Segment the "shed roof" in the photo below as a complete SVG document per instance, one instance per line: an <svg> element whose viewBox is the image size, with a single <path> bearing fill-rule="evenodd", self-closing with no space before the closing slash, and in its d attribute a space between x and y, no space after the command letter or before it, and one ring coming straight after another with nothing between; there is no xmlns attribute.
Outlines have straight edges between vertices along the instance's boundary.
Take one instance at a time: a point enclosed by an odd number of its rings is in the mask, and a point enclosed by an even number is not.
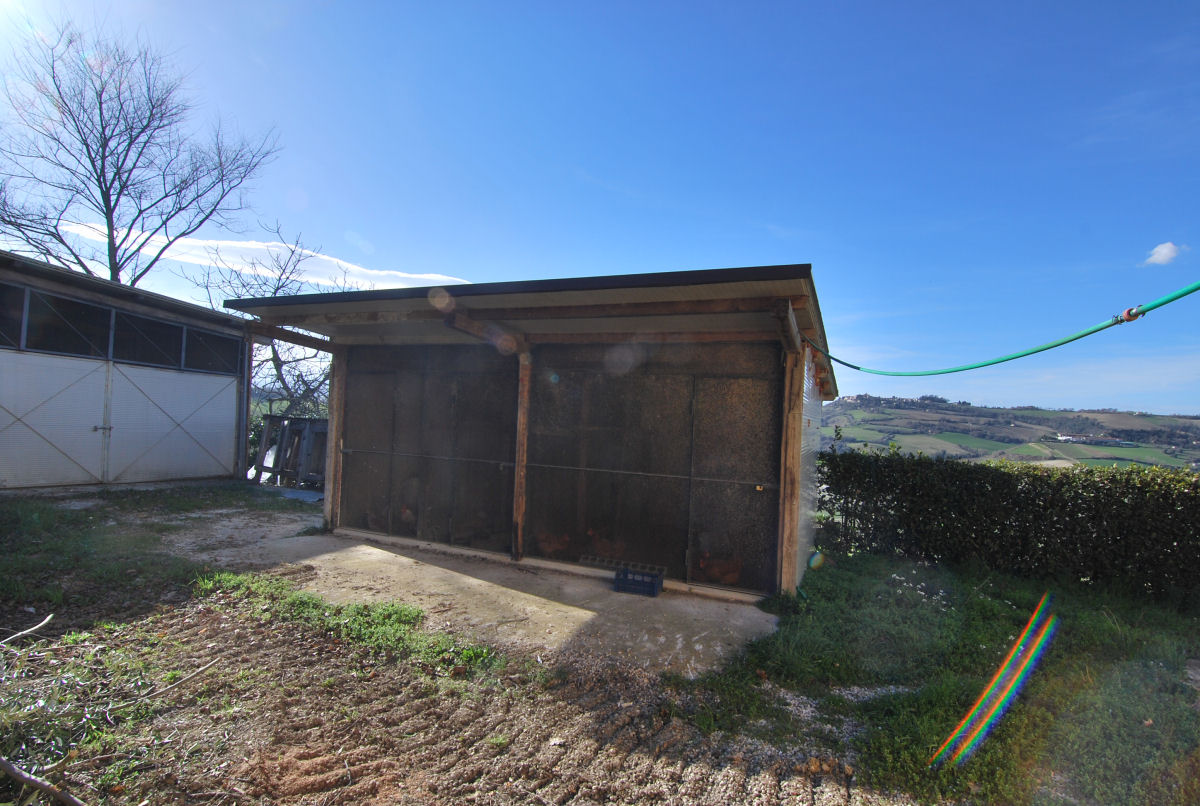
<svg viewBox="0 0 1200 806"><path fill-rule="evenodd" d="M296 327L328 337L334 344L354 345L405 344L470 344L486 338L505 351L546 343L715 342L787 340L790 325L825 351L828 346L809 264L787 265L376 290L229 300L224 306L255 315L267 325ZM836 384L829 360L819 353L816 358L824 399L836 397Z"/></svg>
<svg viewBox="0 0 1200 806"><path fill-rule="evenodd" d="M239 336L244 332L245 320L239 317L156 293L53 265L28 257L0 250L0 281L20 282L47 292L63 294L86 301L117 306L129 311L212 328Z"/></svg>

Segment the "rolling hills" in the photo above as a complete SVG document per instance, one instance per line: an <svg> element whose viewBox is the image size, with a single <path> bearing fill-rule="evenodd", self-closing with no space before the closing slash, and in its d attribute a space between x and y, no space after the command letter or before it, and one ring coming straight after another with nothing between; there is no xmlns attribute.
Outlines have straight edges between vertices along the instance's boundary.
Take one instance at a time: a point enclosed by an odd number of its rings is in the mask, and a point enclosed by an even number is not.
<svg viewBox="0 0 1200 806"><path fill-rule="evenodd" d="M1171 416L1109 410L1051 410L1032 407L998 408L974 406L964 401L955 403L933 395L914 399L855 395L824 404L822 419L822 448L838 445L837 449L889 449L893 444L902 452L973 460L1000 459L1061 465L1153 465L1200 470L1200 416Z"/></svg>

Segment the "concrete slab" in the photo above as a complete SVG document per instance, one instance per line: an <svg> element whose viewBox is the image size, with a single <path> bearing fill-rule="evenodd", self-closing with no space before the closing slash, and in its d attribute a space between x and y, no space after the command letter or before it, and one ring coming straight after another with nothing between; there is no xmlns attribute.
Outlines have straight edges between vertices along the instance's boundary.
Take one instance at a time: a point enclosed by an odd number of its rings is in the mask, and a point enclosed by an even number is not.
<svg viewBox="0 0 1200 806"><path fill-rule="evenodd" d="M752 640L773 632L777 618L745 602L729 601L669 590L654 598L611 591L611 574L570 573L539 565L514 563L499 555L495 559L402 541L390 545L349 535L298 535L304 519L316 516L246 514L240 517L226 514L207 529L202 518L190 517L187 530L168 538L188 554L217 565L276 569L293 576L302 587L339 603L399 600L422 607L430 626L453 630L469 638L545 660L582 653L618 658L649 670L675 672L691 678L719 666Z"/></svg>

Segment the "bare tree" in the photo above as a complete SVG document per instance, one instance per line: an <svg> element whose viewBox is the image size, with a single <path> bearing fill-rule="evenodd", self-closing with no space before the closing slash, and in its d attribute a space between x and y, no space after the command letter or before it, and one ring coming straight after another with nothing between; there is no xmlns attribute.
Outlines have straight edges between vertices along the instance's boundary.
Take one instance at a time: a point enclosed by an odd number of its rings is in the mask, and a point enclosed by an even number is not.
<svg viewBox="0 0 1200 806"><path fill-rule="evenodd" d="M12 116L0 132L0 233L21 241L27 249L48 262L135 286L179 239L192 234L207 223L226 225L246 205L243 193L247 183L278 150L273 132L256 141L231 137L217 124L209 135L200 136L188 128L192 108L183 91L181 78L170 70L161 56L143 44L132 50L117 41L97 35L86 37L68 23L61 26L52 38L30 37L18 51L3 83Z"/></svg>
<svg viewBox="0 0 1200 806"><path fill-rule="evenodd" d="M206 292L210 307L221 310L225 300L233 298L288 296L305 293L352 290L345 277L322 285L306 280L303 265L314 253L304 247L299 237L288 241L277 224L269 229L280 247L268 252L268 257L239 264L227 258L217 249L209 249L210 265L196 271L181 270L182 276ZM256 399L266 403L268 413L290 416L322 417L327 415L330 362L328 354L274 339L269 345L256 345L252 361L252 384Z"/></svg>

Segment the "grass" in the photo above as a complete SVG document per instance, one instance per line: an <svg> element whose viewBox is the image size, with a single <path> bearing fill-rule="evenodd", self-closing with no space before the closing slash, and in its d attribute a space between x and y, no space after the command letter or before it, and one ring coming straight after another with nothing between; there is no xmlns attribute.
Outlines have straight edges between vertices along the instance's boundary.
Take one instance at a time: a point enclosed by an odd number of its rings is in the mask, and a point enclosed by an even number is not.
<svg viewBox="0 0 1200 806"><path fill-rule="evenodd" d="M1122 459L1127 459L1145 463L1161 465L1171 467L1184 467L1187 463L1176 458L1169 456L1159 448L1144 447L1102 447L1104 453Z"/></svg>
<svg viewBox="0 0 1200 806"><path fill-rule="evenodd" d="M1004 451L1013 449L1016 445L977 437L966 434L954 432L942 432L937 434L937 438L967 448L984 451Z"/></svg>
<svg viewBox="0 0 1200 806"><path fill-rule="evenodd" d="M249 507L264 511L312 511L312 504L276 494L260 487L237 481L212 483L183 484L166 488L103 490L98 493L99 498L107 505L121 511L137 511L164 515L181 514L233 507Z"/></svg>
<svg viewBox="0 0 1200 806"><path fill-rule="evenodd" d="M6 558L0 565L0 601L45 608L59 608L65 605L86 606L127 594L143 597L147 589L158 590L187 585L195 576L200 566L161 550L161 530L149 525L137 528L118 528L108 519L104 508L76 510L61 509L52 499L16 498L0 500L0 554Z"/></svg>
<svg viewBox="0 0 1200 806"><path fill-rule="evenodd" d="M781 616L777 632L750 644L738 660L696 681L667 679L676 710L703 730L746 733L855 760L858 783L907 792L928 803L947 798L1010 804L1071 802L1182 805L1200 802L1200 693L1184 684L1185 663L1200 656L1200 619L1135 600L1070 587L1054 589L1060 632L1021 696L976 754L960 766L928 767L929 757L978 696L1044 591L1042 584L1007 577L947 569L892 557L831 554L826 564L805 574L804 597L775 596L763 605ZM119 527L110 518L115 511L171 514L202 509L201 501L257 505L257 490L152 491L109 498L93 509L70 511L45 498L0 499L0 598L9 606L144 595L148 586L184 586L199 570L163 552L154 518L138 517L139 528ZM100 621L59 640L74 653L54 676L54 687L0 702L0 756L60 758L73 746L108 753L110 725L103 712L79 706L101 688L111 702L135 699L141 692L179 680L183 671L160 651L171 640L148 627ZM502 668L506 660L489 648L423 629L423 612L403 604L334 605L273 576L202 573L195 594L236 596L252 602L260 618L301 625L416 666L435 678L468 678ZM802 719L778 698L775 686L812 700L818 719ZM0 654L0 676L20 687L22 657ZM507 748L508 733L496 733L486 741L498 752ZM121 713L124 720L139 720L151 712L138 706ZM117 784L127 771L113 768Z"/></svg>
<svg viewBox="0 0 1200 806"><path fill-rule="evenodd" d="M701 703L690 716L704 730L734 730L756 721L769 723L764 732L805 742L819 737L796 736L794 722L760 683L761 678L814 699L825 723L848 718L860 728L854 737L830 741L831 750L859 754L861 782L886 789L903 790L927 802L969 797L981 803L1050 803L1062 798L1086 802L1185 806L1200 797L1200 712L1195 707L1199 693L1182 683L1186 659L1200 657L1200 618L1085 590L1056 590L1054 608L1061 625L1053 644L1015 705L974 755L960 766L928 767L929 758L966 712L998 666L1043 593L1041 584L1011 578L960 573L890 557L858 555L838 558L805 575L806 599L775 597L764 604L782 615L778 631L756 642L735 663L693 684L675 682ZM859 702L848 698L849 686L877 694Z"/></svg>
<svg viewBox="0 0 1200 806"><path fill-rule="evenodd" d="M0 604L32 606L38 609L89 608L115 601L144 601L170 589L184 590L204 568L163 549L162 536L183 526L170 520L173 516L233 507L268 511L311 511L313 505L279 496L244 483L224 482L149 489L97 490L95 507L80 509L64 508L56 498L32 496L0 498L0 572Z"/></svg>
<svg viewBox="0 0 1200 806"><path fill-rule="evenodd" d="M246 597L259 605L265 616L305 625L342 640L363 646L385 655L410 660L427 672L436 676L464 677L483 671L502 668L505 659L489 647L461 642L451 634L422 630L424 614L419 608L397 602L384 602L368 604L333 604L314 594L297 590L290 580L259 574L242 574L220 571L201 577L196 584L197 593L203 597L222 590Z"/></svg>
<svg viewBox="0 0 1200 806"><path fill-rule="evenodd" d="M1010 446L1004 449L1007 453L1022 456L1030 456L1045 459L1051 455L1051 451L1037 444L1028 443L1015 446Z"/></svg>
<svg viewBox="0 0 1200 806"><path fill-rule="evenodd" d="M888 436L882 432L859 426L846 426L841 429L844 442L859 443L866 442L886 445L888 441Z"/></svg>
<svg viewBox="0 0 1200 806"><path fill-rule="evenodd" d="M919 434L897 434L894 440L902 452L909 453L923 453L927 455L937 455L960 456L969 455L969 451L960 446L931 435Z"/></svg>
<svg viewBox="0 0 1200 806"><path fill-rule="evenodd" d="M138 701L141 695L182 680L185 673L170 659L170 636L158 632L153 619L125 620L145 614L168 588L179 594L176 601L191 595L210 596L220 591L252 600L259 618L282 620L326 633L346 643L365 647L384 657L409 662L434 677L464 678L505 667L505 659L489 647L462 642L452 635L423 630L424 612L396 602L365 605L332 605L315 595L296 590L292 582L264 575L214 573L165 551L161 537L173 525L160 519L213 508L236 507L273 511L293 509L297 504L246 486L217 484L166 489L98 493L99 503L88 509L65 508L55 499L29 496L0 499L0 607L33 622L49 607L60 616L39 634L53 634L62 624L89 614L83 629L63 634L50 646L69 651L46 652L46 644L0 653L0 682L6 689L0 701L0 754L37 773L73 754L111 756L122 723L142 721L155 713L153 703ZM117 792L138 767L131 761L111 762L97 780L110 792ZM0 801L5 801L9 783L0 774ZM38 675L47 662L56 666L53 675Z"/></svg>

